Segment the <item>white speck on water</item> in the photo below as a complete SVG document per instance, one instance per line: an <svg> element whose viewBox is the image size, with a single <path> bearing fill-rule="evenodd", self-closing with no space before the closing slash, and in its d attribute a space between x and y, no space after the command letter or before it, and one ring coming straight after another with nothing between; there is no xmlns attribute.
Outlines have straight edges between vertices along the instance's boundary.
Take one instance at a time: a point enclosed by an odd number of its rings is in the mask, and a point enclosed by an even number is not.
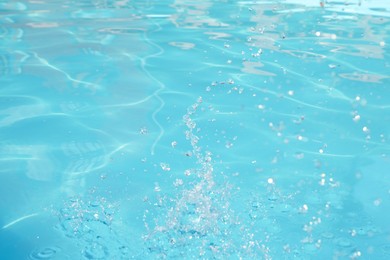
<svg viewBox="0 0 390 260"><path fill-rule="evenodd" d="M258 109L263 110L265 109L265 106L261 104L259 104L258 107Z"/></svg>
<svg viewBox="0 0 390 260"><path fill-rule="evenodd" d="M161 189L158 183L156 181L154 189L155 192L160 192L161 190Z"/></svg>
<svg viewBox="0 0 390 260"><path fill-rule="evenodd" d="M373 204L375 205L373 206L379 206L381 204L382 200L379 198L375 200L374 200Z"/></svg>
<svg viewBox="0 0 390 260"><path fill-rule="evenodd" d="M228 141L225 143L225 147L229 149L229 147L230 149L233 145L234 144Z"/></svg>
<svg viewBox="0 0 390 260"><path fill-rule="evenodd" d="M140 134L144 135L148 133L148 129L146 127L142 127L139 132L140 132Z"/></svg>
<svg viewBox="0 0 390 260"><path fill-rule="evenodd" d="M175 188L176 187L184 185L183 184L183 180L181 179L176 179L174 183Z"/></svg>
<svg viewBox="0 0 390 260"><path fill-rule="evenodd" d="M171 169L169 165L170 164L164 163L160 163L160 167L161 167L163 171L170 171Z"/></svg>
<svg viewBox="0 0 390 260"><path fill-rule="evenodd" d="M360 251L356 251L354 252L350 255L350 259L355 259L359 257L361 257L361 255L362 255Z"/></svg>
<svg viewBox="0 0 390 260"><path fill-rule="evenodd" d="M302 205L299 209L299 212L302 213L307 213L309 208L307 204Z"/></svg>

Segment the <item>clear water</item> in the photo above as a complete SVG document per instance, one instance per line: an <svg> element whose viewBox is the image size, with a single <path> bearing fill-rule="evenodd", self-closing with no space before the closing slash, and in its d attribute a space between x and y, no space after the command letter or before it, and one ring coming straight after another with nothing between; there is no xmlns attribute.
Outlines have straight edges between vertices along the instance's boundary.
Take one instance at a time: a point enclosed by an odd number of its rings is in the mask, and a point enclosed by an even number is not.
<svg viewBox="0 0 390 260"><path fill-rule="evenodd" d="M390 134L390 4L386 0L240 1L146 1L109 0L57 1L0 1L0 241L0 259L374 259L390 259Z"/></svg>

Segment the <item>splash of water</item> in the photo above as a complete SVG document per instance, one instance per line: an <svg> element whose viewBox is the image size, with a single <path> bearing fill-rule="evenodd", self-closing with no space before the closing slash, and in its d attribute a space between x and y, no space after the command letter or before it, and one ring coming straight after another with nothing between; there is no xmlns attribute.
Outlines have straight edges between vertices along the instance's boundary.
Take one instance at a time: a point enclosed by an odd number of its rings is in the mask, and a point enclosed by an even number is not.
<svg viewBox="0 0 390 260"><path fill-rule="evenodd" d="M215 180L212 153L208 151L203 151L199 143L200 139L196 134L199 130L193 117L202 104L201 96L187 111L183 118L185 124L187 128L185 132L186 139L190 142L192 149L192 154L196 159L197 168L186 172L195 173L195 181L183 186L174 198L160 197L156 204L158 208L155 218L154 228L149 228L148 221L144 221L149 233L145 237L148 254L158 258L172 258L177 257L189 259L207 258L219 259L234 256L245 257L254 256L255 252L265 251L256 247L255 242L248 246L249 242L244 234L246 230L230 207L230 193L232 186L226 183L220 184Z"/></svg>

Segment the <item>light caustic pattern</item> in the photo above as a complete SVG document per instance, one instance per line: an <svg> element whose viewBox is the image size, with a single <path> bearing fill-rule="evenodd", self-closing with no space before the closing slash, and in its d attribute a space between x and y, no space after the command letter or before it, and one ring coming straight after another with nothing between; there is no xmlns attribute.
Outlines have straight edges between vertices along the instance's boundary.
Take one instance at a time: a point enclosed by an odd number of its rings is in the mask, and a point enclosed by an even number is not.
<svg viewBox="0 0 390 260"><path fill-rule="evenodd" d="M42 246L31 250L30 259L68 258L81 259L144 259L149 258L256 259L327 258L386 258L390 253L388 215L388 143L389 101L386 87L388 80L388 7L374 7L367 0L347 3L313 0L313 7L301 6L301 1L289 0L281 5L252 1L225 2L211 1L196 2L176 1L169 6L137 3L130 1L92 1L97 6L63 4L57 9L40 2L0 4L5 13L0 30L6 47L0 55L0 74L4 79L0 104L0 127L2 139L0 150L3 190L1 233L20 231L22 237L28 237L22 225L41 220L49 205L62 205L55 212L57 231L74 244L75 250L70 250L61 242L46 240ZM180 140L171 143L176 153L170 151L168 139L182 131L176 122L183 115L189 149L186 159L193 160L193 169L175 155L182 149ZM154 187L156 199L148 198L156 180L162 181ZM185 108L199 95L203 95L185 112ZM18 176L26 176L34 182L26 183ZM159 176L159 165L167 175ZM184 164L185 171L175 171ZM11 183L17 183L18 194ZM27 196L35 198L25 202Z"/></svg>
<svg viewBox="0 0 390 260"><path fill-rule="evenodd" d="M195 179L186 187L180 179L180 185L183 189L178 191L176 198L160 196L154 205L158 208L157 214L154 218L154 227L149 225L149 210L145 215L145 223L148 233L145 237L147 253L154 257L163 258L189 258L193 259L224 258L231 256L247 257L261 256L267 259L267 247L259 245L256 241L251 241L244 237L245 228L230 208L231 186L225 183L217 183L214 179L214 173L212 155L209 151L203 151L198 143L200 139L195 133L199 130L193 117L202 104L202 100L200 96L196 103L189 108L183 119L187 129L185 134L192 147L192 154L197 160L197 169L186 169L185 176L195 175Z"/></svg>

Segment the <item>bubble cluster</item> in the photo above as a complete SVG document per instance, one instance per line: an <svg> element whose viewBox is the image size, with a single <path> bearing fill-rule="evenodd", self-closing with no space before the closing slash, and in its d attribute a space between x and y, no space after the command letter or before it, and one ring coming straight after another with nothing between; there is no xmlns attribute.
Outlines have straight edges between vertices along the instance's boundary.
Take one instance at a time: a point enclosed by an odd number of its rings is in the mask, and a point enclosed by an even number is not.
<svg viewBox="0 0 390 260"><path fill-rule="evenodd" d="M130 257L130 251L128 247L128 243L113 227L114 216L118 207L110 203L103 197L99 197L91 198L86 200L81 197L73 197L64 203L63 207L56 213L59 219L59 224L55 227L70 238L75 239L81 250L80 254L87 259L119 259L125 257Z"/></svg>

